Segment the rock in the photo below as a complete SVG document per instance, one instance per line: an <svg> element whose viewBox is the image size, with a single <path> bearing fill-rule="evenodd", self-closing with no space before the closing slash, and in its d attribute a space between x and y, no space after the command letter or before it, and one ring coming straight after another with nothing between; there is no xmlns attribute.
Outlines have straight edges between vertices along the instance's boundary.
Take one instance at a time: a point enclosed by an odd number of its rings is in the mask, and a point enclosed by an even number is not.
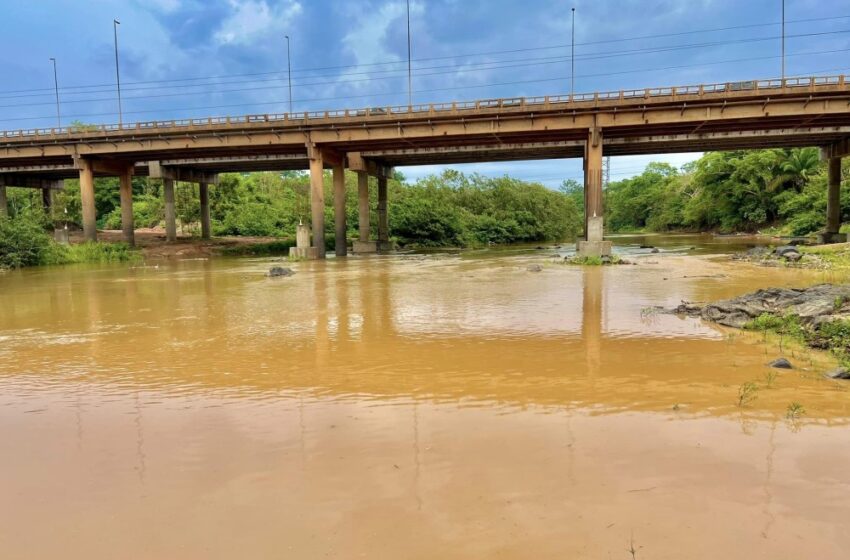
<svg viewBox="0 0 850 560"><path fill-rule="evenodd" d="M850 380L850 371L843 367L839 367L824 374L827 378L845 380Z"/></svg>
<svg viewBox="0 0 850 560"><path fill-rule="evenodd" d="M797 262L801 260L802 256L799 252L793 251L788 251L781 256L787 260L785 261L792 262Z"/></svg>
<svg viewBox="0 0 850 560"><path fill-rule="evenodd" d="M535 246L535 250L545 250L545 247L541 246L537 246L536 248Z"/></svg>
<svg viewBox="0 0 850 560"><path fill-rule="evenodd" d="M542 272L543 269L541 265L537 264L533 264L528 266L526 270L529 272L533 272L537 273L538 272Z"/></svg>
<svg viewBox="0 0 850 560"><path fill-rule="evenodd" d="M778 247L774 250L774 254L778 256L785 256L785 254L793 252L795 253L799 253L798 249L792 245L786 245Z"/></svg>
<svg viewBox="0 0 850 560"><path fill-rule="evenodd" d="M606 255L603 255L600 259L603 265L604 264L611 264L612 260L610 256Z"/></svg>
<svg viewBox="0 0 850 560"><path fill-rule="evenodd" d="M651 253L655 254L656 253L660 253L660 250L657 248L652 248L650 252Z"/></svg>
<svg viewBox="0 0 850 560"><path fill-rule="evenodd" d="M292 269L288 268L275 266L270 269L268 275L270 277L289 277L294 275L296 273Z"/></svg>
<svg viewBox="0 0 850 560"><path fill-rule="evenodd" d="M779 358L767 364L769 367L783 369L793 369L792 365L787 359L783 358Z"/></svg>

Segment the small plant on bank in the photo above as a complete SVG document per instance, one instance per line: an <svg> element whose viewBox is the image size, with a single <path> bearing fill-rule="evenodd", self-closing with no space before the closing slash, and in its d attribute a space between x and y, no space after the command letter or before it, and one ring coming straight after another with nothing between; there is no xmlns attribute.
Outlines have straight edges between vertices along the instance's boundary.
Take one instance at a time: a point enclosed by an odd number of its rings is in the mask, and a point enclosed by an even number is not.
<svg viewBox="0 0 850 560"><path fill-rule="evenodd" d="M771 388L778 376L777 371L771 370L765 374L765 388Z"/></svg>
<svg viewBox="0 0 850 560"><path fill-rule="evenodd" d="M611 255L610 257L590 256L584 256L574 255L576 256L564 258L564 263L571 265L594 266L600 266L608 264L620 264L621 260L619 256L615 255Z"/></svg>
<svg viewBox="0 0 850 560"><path fill-rule="evenodd" d="M747 382L739 386L737 406L742 407L746 406L756 400L758 391L758 386L752 382Z"/></svg>
<svg viewBox="0 0 850 560"><path fill-rule="evenodd" d="M796 420L806 413L804 406L797 402L793 402L788 405L786 412L786 418L790 420Z"/></svg>

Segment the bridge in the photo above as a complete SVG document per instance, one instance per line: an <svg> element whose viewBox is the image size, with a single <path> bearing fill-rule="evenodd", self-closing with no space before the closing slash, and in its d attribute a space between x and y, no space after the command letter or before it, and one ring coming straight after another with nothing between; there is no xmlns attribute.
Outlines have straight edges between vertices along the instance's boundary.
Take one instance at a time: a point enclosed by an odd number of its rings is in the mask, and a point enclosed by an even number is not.
<svg viewBox="0 0 850 560"><path fill-rule="evenodd" d="M168 240L176 239L174 180L200 183L202 237L211 236L208 189L222 172L309 170L312 232L308 256L325 258L323 169L332 168L335 217L335 254L342 257L347 254L344 169L357 172L360 228L354 251L373 252L389 244L387 182L394 166L582 157L585 195L585 236L577 245L581 254L596 255L610 253L610 243L603 240L602 165L603 156L779 147L819 146L829 163L825 243L840 239L840 160L850 152L850 80L843 76L774 79L536 97L524 97L387 107L144 122L129 124L22 130L0 132L0 212L6 212L6 186L41 188L49 205L51 189L61 188L64 178L80 179L84 236L88 241L97 239L94 193L95 176L120 177L122 226L127 242L134 243L131 180L134 174L163 179ZM378 178L378 240L370 240L368 177Z"/></svg>

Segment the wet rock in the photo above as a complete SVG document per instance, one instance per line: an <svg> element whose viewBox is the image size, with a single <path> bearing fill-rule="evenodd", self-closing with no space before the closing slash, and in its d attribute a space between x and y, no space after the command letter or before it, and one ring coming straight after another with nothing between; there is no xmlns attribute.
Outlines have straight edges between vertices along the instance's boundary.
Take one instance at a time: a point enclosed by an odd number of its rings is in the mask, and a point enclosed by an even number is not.
<svg viewBox="0 0 850 560"><path fill-rule="evenodd" d="M657 248L652 248L650 252L651 253L655 254L656 253L660 253L660 250Z"/></svg>
<svg viewBox="0 0 850 560"><path fill-rule="evenodd" d="M824 374L827 378L845 380L850 380L850 371L843 367L839 367Z"/></svg>
<svg viewBox="0 0 850 560"><path fill-rule="evenodd" d="M541 265L537 264L533 264L528 266L526 270L529 272L533 272L537 273L538 272L542 272L543 269Z"/></svg>
<svg viewBox="0 0 850 560"><path fill-rule="evenodd" d="M786 245L778 247L774 250L774 254L778 256L785 256L785 254L793 252L795 253L799 253L798 249L792 245Z"/></svg>
<svg viewBox="0 0 850 560"><path fill-rule="evenodd" d="M296 273L292 269L284 267L275 266L270 269L268 275L270 277L289 277L294 275Z"/></svg>
<svg viewBox="0 0 850 560"><path fill-rule="evenodd" d="M769 367L783 369L793 369L792 365L787 359L783 358L779 358L767 364Z"/></svg>
<svg viewBox="0 0 850 560"><path fill-rule="evenodd" d="M789 262L797 262L801 260L803 256L798 252L794 251L790 251L781 256Z"/></svg>
<svg viewBox="0 0 850 560"><path fill-rule="evenodd" d="M536 248L535 246L535 250L545 250L545 247L541 246L537 246Z"/></svg>
<svg viewBox="0 0 850 560"><path fill-rule="evenodd" d="M612 261L611 257L607 255L603 255L600 259L603 265L604 264L610 264L613 262Z"/></svg>

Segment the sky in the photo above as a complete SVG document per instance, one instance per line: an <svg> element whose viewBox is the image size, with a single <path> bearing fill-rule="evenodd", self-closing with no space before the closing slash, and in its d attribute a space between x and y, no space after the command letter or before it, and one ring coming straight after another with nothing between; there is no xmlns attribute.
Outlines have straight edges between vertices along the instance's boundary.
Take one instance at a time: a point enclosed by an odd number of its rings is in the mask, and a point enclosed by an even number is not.
<svg viewBox="0 0 850 560"><path fill-rule="evenodd" d="M290 36L292 103L295 111L408 104L406 0L40 0L36 1L1 0L0 34L6 45L0 52L0 130L56 126L57 119L52 57L56 58L62 122L118 123L113 19L119 19L118 40L124 122L178 118L287 112L289 105L286 34ZM410 15L413 102L418 103L566 93L681 85L778 77L781 72L781 0L411 0ZM785 61L787 76L850 74L850 0L786 0ZM564 179L582 179L580 159L456 165L450 167L491 176L509 175L557 187ZM638 174L649 161L664 161L679 166L700 156L696 154L612 157L610 175L611 181ZM410 180L441 171L442 165L401 168ZM571 47L572 7L575 11L575 50ZM571 56L574 51L575 75L571 75Z"/></svg>

